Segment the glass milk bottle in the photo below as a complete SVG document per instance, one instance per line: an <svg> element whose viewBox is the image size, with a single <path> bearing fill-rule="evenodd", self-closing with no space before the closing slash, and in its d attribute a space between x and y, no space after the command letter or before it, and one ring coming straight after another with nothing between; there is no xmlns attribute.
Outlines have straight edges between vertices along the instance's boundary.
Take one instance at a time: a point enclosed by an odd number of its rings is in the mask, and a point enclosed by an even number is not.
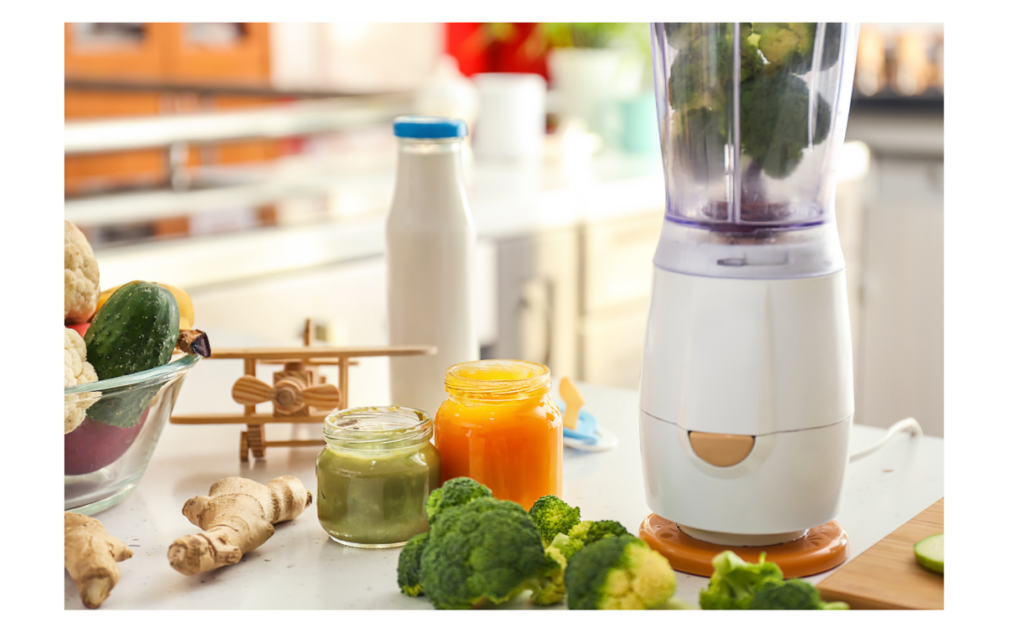
<svg viewBox="0 0 1024 643"><path fill-rule="evenodd" d="M435 355L391 358L392 403L433 413L447 397L444 384L446 371L451 365L480 358L475 317L473 273L475 262L475 230L469 214L462 172L462 149L465 142L466 126L462 120L427 117L402 117L395 120L394 133L400 145L396 187L386 226L389 338L392 345L424 344L438 347Z"/></svg>

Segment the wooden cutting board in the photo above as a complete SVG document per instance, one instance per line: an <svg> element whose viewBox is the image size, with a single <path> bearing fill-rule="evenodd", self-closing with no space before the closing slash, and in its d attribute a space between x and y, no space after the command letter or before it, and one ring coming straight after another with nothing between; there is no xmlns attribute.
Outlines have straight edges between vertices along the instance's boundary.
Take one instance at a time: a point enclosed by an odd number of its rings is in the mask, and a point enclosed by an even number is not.
<svg viewBox="0 0 1024 643"><path fill-rule="evenodd" d="M944 576L926 570L917 564L913 551L913 545L922 539L944 531L944 498L934 504L817 585L823 599L829 601L845 601L853 609L944 609Z"/></svg>

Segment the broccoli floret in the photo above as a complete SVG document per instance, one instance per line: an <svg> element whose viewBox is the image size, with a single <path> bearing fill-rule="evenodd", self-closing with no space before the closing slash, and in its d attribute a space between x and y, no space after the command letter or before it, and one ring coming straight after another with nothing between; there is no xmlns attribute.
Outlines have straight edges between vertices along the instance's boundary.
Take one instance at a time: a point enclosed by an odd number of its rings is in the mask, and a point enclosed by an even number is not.
<svg viewBox="0 0 1024 643"><path fill-rule="evenodd" d="M629 535L628 530L620 523L613 520L602 520L600 521L583 521L571 529L568 533L569 538L581 541L584 545L588 545L606 537Z"/></svg>
<svg viewBox="0 0 1024 643"><path fill-rule="evenodd" d="M403 548L398 560L398 584L402 592L413 597L421 595L423 591L420 579L421 556L428 542L429 532L424 532L409 539Z"/></svg>
<svg viewBox="0 0 1024 643"><path fill-rule="evenodd" d="M740 110L740 135L743 152L759 165L765 174L774 178L784 178L794 170L802 159L804 150L808 145L809 92L806 83L799 77L789 74L763 75L741 85ZM830 106L819 93L817 100L813 142L817 144L823 141L831 120Z"/></svg>
<svg viewBox="0 0 1024 643"><path fill-rule="evenodd" d="M675 575L668 561L641 540L631 535L623 535L605 538L586 546L568 561L565 576L569 609L655 609L665 604L673 597L676 587Z"/></svg>
<svg viewBox="0 0 1024 643"><path fill-rule="evenodd" d="M788 66L795 60L801 59L813 51L814 35L816 27L815 23L753 23L753 30L759 35L758 47L770 64L782 67Z"/></svg>
<svg viewBox="0 0 1024 643"><path fill-rule="evenodd" d="M450 507L439 513L431 526L429 540L421 559L420 579L424 592L437 609L467 609L489 602L496 604L507 601L523 590L527 582L545 569L547 559L538 531L525 510L514 502L482 496L456 507Z"/></svg>
<svg viewBox="0 0 1024 643"><path fill-rule="evenodd" d="M537 527L545 546L550 545L552 540L559 534L566 534L580 522L580 508L571 506L556 496L552 495L547 495L538 499L529 510L529 515Z"/></svg>
<svg viewBox="0 0 1024 643"><path fill-rule="evenodd" d="M758 46L771 66L769 71L783 70L799 75L807 73L813 67L813 51L817 36L817 23L754 23L753 28L758 37ZM820 68L824 70L830 68L837 62L841 43L841 23L826 23Z"/></svg>
<svg viewBox="0 0 1024 643"><path fill-rule="evenodd" d="M489 488L470 478L464 477L449 479L439 488L431 492L426 502L426 512L429 523L433 524L439 514L447 509L465 504L477 498L486 497L492 497L492 493Z"/></svg>
<svg viewBox="0 0 1024 643"><path fill-rule="evenodd" d="M571 538L566 534L557 534L551 543L549 549L553 548L558 550L567 561L577 552L585 546L583 540Z"/></svg>
<svg viewBox="0 0 1024 643"><path fill-rule="evenodd" d="M699 24L687 23L665 24L667 38L678 52L670 67L669 88L669 99L673 109L685 111L706 108L712 110L721 118L729 105L728 97L731 91L731 81L734 75L734 27L727 23ZM741 82L756 76L764 66L764 60L754 43L757 37L752 33L750 23L743 23L740 32L740 68L739 77Z"/></svg>
<svg viewBox="0 0 1024 643"><path fill-rule="evenodd" d="M630 534L628 530L617 521L609 520L601 521L582 521L569 530L568 534L563 533L556 535L549 546L556 549L569 561L575 554L587 545L604 538Z"/></svg>
<svg viewBox="0 0 1024 643"><path fill-rule="evenodd" d="M817 34L817 23L742 23L740 27L740 141L742 151L752 162L754 180L761 172L778 180L790 175L800 163L807 146L823 142L831 121L831 107L821 95L816 96L812 138L808 136L810 99L807 85L799 76L812 69L815 38L823 38L820 69L827 69L836 63L842 42L841 23L827 23L823 34ZM672 128L682 139L677 147L682 155L677 161L682 169L698 179L706 179L700 174L724 167L726 140L733 117L734 65L734 27L732 23L670 23L665 25L666 40L679 51L669 68L668 98L677 119Z"/></svg>
<svg viewBox="0 0 1024 643"><path fill-rule="evenodd" d="M531 600L533 604L543 606L551 605L562 601L566 595L566 589L564 575L567 561L559 549L549 546L545 551L545 565L535 576L524 583L524 588L532 591Z"/></svg>
<svg viewBox="0 0 1024 643"><path fill-rule="evenodd" d="M701 590L699 600L701 608L705 610L725 610L748 609L754 596L768 586L783 584L782 572L776 564L766 561L766 554L762 553L758 563L747 563L731 551L724 551L716 556L712 561L714 572L706 589Z"/></svg>
<svg viewBox="0 0 1024 643"><path fill-rule="evenodd" d="M827 603L821 600L818 590L807 582L797 579L791 579L781 584L768 586L754 596L748 609L755 610L821 610L850 609L846 603L839 602Z"/></svg>

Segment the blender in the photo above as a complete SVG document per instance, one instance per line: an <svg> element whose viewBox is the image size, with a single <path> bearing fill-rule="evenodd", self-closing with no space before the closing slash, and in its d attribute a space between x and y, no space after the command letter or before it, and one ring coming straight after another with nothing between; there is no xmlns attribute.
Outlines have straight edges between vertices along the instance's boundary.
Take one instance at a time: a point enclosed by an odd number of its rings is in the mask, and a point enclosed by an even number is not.
<svg viewBox="0 0 1024 643"><path fill-rule="evenodd" d="M848 440L854 410L851 340L844 265L835 219L836 167L847 124L859 27L840 23L666 23L652 25L652 48L666 192L666 213L654 260L654 275L640 388L640 428L646 499L654 513L641 525L641 536L682 571L710 576L710 558L727 548L753 561L764 550L789 576L816 573L838 565L847 557L847 535L836 522L848 458Z"/></svg>

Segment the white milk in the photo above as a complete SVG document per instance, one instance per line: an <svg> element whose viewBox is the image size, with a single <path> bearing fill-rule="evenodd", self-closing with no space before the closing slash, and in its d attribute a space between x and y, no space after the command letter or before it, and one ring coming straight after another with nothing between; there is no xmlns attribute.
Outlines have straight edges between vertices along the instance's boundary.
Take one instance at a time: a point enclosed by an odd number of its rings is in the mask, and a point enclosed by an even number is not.
<svg viewBox="0 0 1024 643"><path fill-rule="evenodd" d="M464 138L421 139L399 137L399 161L396 188L386 227L390 344L426 344L438 347L436 355L391 358L391 403L422 410L432 417L447 395L444 388L445 371L453 364L480 359L473 300L473 267L475 263L475 230L469 214L462 173L461 150Z"/></svg>

